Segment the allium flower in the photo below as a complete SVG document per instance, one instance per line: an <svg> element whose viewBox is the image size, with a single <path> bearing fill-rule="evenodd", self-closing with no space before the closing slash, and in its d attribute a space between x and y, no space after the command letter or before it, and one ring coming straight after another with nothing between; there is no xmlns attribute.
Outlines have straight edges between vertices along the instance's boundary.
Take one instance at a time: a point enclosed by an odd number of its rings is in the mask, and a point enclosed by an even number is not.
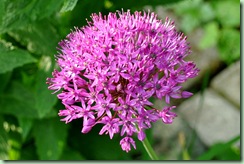
<svg viewBox="0 0 244 164"><path fill-rule="evenodd" d="M57 95L64 105L65 109L59 111L59 116L65 116L62 120L68 123L75 119L83 119L82 133L87 133L97 124L104 124L99 134L108 134L111 138L118 133L123 137L120 143L123 150L127 152L131 150L130 145L136 148L135 142L132 137L136 133L139 140L143 141L145 138L145 129L151 128L151 123L161 119L163 123L170 124L177 115L171 111L175 106L166 106L162 110L153 108L153 104L149 100L150 97L161 99L170 105L170 99L187 98L193 94L182 90L182 84L190 78L196 77L199 71L192 61L186 61L185 57L190 54L190 48L185 36L177 31L173 23L167 17L164 23L157 18L156 14L152 12L136 12L131 14L129 10L124 12L109 13L108 17L95 14L91 16L93 22L88 22L88 26L83 27L74 31L67 36L67 38L59 43L59 54L56 56L60 71L54 69L53 78L48 78L49 89L62 92Z"/></svg>

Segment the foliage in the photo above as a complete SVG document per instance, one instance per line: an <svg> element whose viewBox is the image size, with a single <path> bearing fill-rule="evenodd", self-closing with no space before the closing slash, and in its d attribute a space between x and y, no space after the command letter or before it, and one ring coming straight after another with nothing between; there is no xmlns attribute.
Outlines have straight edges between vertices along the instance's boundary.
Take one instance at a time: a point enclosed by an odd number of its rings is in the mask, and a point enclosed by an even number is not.
<svg viewBox="0 0 244 164"><path fill-rule="evenodd" d="M219 160L240 160L240 150L236 148L237 147L232 144L234 144L238 141L240 141L240 136L238 136L225 143L218 143L210 147L208 151L207 151L196 159L199 160L214 160L212 159Z"/></svg>
<svg viewBox="0 0 244 164"><path fill-rule="evenodd" d="M213 1L195 0L186 0L174 5L167 7L175 12L174 13L181 18L180 27L185 33L189 33L197 28L202 27L203 29L203 36L200 40L199 45L199 49L204 50L213 46L217 46L220 55L220 59L227 64L230 64L241 58L240 57L240 0L217 0ZM188 4L191 3L191 5Z"/></svg>

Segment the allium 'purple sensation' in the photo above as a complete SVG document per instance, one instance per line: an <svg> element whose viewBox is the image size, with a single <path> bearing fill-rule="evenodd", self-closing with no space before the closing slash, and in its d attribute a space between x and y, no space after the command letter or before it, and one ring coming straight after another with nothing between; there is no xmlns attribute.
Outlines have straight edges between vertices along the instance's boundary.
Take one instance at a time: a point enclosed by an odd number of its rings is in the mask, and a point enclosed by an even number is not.
<svg viewBox="0 0 244 164"><path fill-rule="evenodd" d="M170 124L177 115L171 111L175 106L167 106L160 110L154 108L149 100L152 96L159 99L163 99L167 104L170 104L170 99L187 98L193 94L182 90L182 84L190 78L196 77L199 71L192 61L185 61L185 57L190 54L190 48L185 36L181 33L177 32L173 23L167 17L164 23L158 19L155 13L151 12L136 12L132 14L129 12L119 11L105 16L94 14L91 17L93 22L88 22L89 25L78 29L68 35L67 38L59 43L60 49L60 53L56 56L60 71L54 69L53 78L48 78L49 89L57 91L63 90L57 97L61 100L65 107L65 109L59 111L59 116L65 116L62 120L68 123L75 119L83 118L83 124L82 133L87 133L97 124L104 124L99 134L108 134L111 140L116 132L125 137L120 141L121 148L127 152L131 150L131 145L136 148L135 142L132 137L133 134L137 134L139 140L143 141L145 138L144 130L151 127L151 123L161 119L163 123Z"/></svg>

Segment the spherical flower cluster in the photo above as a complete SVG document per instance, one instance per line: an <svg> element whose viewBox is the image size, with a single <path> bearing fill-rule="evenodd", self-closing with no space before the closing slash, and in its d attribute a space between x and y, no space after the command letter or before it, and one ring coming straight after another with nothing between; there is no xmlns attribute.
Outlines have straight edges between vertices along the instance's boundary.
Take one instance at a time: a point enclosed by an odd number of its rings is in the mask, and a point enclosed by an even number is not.
<svg viewBox="0 0 244 164"><path fill-rule="evenodd" d="M50 89L56 92L62 90L57 96L65 107L65 109L59 111L59 116L65 116L62 120L68 123L75 119L82 118L83 122L82 133L87 133L97 124L104 124L99 134L108 134L111 140L116 133L124 136L120 142L122 149L127 152L131 150L131 145L136 148L134 139L132 138L133 134L137 134L138 139L142 141L145 139L145 129L151 128L151 123L161 119L163 123L170 124L177 115L171 111L175 106L166 106L162 109L156 109L148 99L152 97L162 99L169 105L171 98L185 98L190 97L192 93L182 90L182 84L190 78L196 77L199 71L192 61L185 61L185 57L190 54L190 49L185 37L182 33L178 33L173 23L167 17L164 23L158 19L155 13L151 12L136 12L131 14L129 10L113 13L109 13L107 17L95 14L91 16L93 22L88 22L88 26L77 29L68 35L66 39L60 42L59 55L56 56L60 71L56 70L53 73L53 77L46 79Z"/></svg>

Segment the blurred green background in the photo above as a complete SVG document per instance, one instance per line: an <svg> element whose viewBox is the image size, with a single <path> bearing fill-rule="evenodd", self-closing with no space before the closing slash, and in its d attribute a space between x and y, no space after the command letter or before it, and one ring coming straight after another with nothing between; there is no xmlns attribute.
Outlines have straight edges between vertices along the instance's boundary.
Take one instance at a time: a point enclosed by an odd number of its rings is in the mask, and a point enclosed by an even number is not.
<svg viewBox="0 0 244 164"><path fill-rule="evenodd" d="M100 12L104 14L118 10L147 10L149 7L153 12L157 8L161 7L176 19L177 28L188 36L199 27L204 31L204 36L199 39L198 49L204 51L210 47L215 46L219 52L223 67L227 67L231 64L240 59L240 2L236 0L142 0L139 1L127 0L121 1L117 0L0 0L0 7L0 124L0 159L7 160L149 160L149 158L140 142L137 142L137 149L127 153L122 151L119 144L120 136L116 135L111 141L108 136L98 134L101 127L97 126L88 134L80 134L82 120L76 120L66 125L64 122L60 122L60 117L57 116L58 110L64 108L58 100L47 88L46 81L46 77L51 77L51 73L55 67L55 60L54 56L57 52L56 48L60 40L65 38L68 33L76 27L80 27L86 25L86 19L90 20L91 13L96 13ZM240 149L233 149L231 144L240 139L238 137L226 143L221 143L208 148L201 155L195 156L191 154L192 150L184 149L177 156L176 160L192 159L193 160L240 160ZM155 144L151 129L146 132L152 145ZM203 84L200 82L191 89L195 92L198 92ZM159 155L161 160L166 159L164 155ZM180 141L170 140L166 142L178 142L182 144ZM163 21L167 15L160 15ZM185 142L191 142L187 138Z"/></svg>

